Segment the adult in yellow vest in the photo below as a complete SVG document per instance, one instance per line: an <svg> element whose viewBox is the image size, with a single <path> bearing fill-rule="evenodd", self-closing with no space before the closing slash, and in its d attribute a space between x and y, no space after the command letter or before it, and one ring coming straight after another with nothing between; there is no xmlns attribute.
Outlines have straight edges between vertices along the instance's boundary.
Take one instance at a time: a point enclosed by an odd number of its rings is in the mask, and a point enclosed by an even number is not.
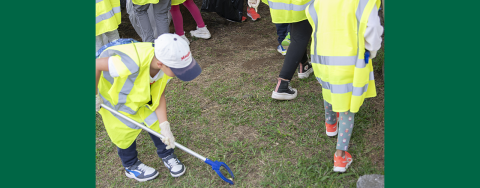
<svg viewBox="0 0 480 188"><path fill-rule="evenodd" d="M137 158L136 143L136 138L141 131L139 127L113 114L109 111L99 107L102 103L112 108L134 120L165 136L163 140L151 134L149 135L157 148L157 153L173 177L179 177L185 173L186 168L178 159L174 153L175 141L167 118L165 97L164 92L166 85L171 78L175 76L184 81L191 81L201 73L201 68L192 56L188 44L179 36L175 34L164 34L155 39L155 48L153 43L147 42L126 41L127 43L106 48L99 56L96 61L96 83L98 90L96 110L101 114L106 130L113 143L117 146L118 154L125 169L126 176L141 181L153 180L159 174L155 169L145 165ZM121 39L114 42L121 42L126 39Z"/></svg>
<svg viewBox="0 0 480 188"><path fill-rule="evenodd" d="M135 16L138 20L137 21L138 26L137 34L141 37L143 42L154 42L155 38L165 33L169 33L169 11L171 7L171 0L132 0ZM151 3L154 14L156 30L157 32L157 36L154 36L154 32L152 27L150 23L149 17L147 11Z"/></svg>
<svg viewBox="0 0 480 188"><path fill-rule="evenodd" d="M311 58L315 75L322 87L322 93L324 100L326 127L326 133L329 137L338 135L336 149L334 156L334 171L344 173L353 160L351 156L347 151L354 124L354 116L359 110L365 98L376 97L376 91L372 63L371 59L375 57L377 52L381 47L383 28L380 24L380 19L378 15L378 9L380 5L380 0L316 0L308 6L306 14L313 29L311 48Z"/></svg>
<svg viewBox="0 0 480 188"><path fill-rule="evenodd" d="M117 29L121 22L120 1L118 0L96 0L96 51L98 51L102 46L119 38L119 35Z"/></svg>
<svg viewBox="0 0 480 188"><path fill-rule="evenodd" d="M307 78L313 71L311 65L308 61L307 50L307 46L311 36L312 30L305 14L305 8L314 0L268 0L268 2L273 23L278 24L290 23L290 36L291 42L284 61L282 69L279 75L278 81L274 91L272 93L272 98L279 100L290 100L296 98L297 94L297 90L290 87L290 82L298 66L298 75L300 79Z"/></svg>

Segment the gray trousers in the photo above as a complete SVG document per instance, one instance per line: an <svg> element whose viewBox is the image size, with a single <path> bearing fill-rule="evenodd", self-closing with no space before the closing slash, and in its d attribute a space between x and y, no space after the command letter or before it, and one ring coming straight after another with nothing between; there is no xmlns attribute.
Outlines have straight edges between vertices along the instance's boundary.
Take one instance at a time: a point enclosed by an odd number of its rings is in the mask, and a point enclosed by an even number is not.
<svg viewBox="0 0 480 188"><path fill-rule="evenodd" d="M149 19L147 11L150 5L151 4L141 5L137 5L133 4L135 15L136 22L138 23L138 27L137 34L141 37L143 42L153 42L160 35L165 33L169 33L169 21L168 17L169 11L171 7L171 0L160 0L158 4L153 4L153 9L155 21L157 36L154 36L154 32Z"/></svg>
<svg viewBox="0 0 480 188"><path fill-rule="evenodd" d="M107 44L117 39L119 39L119 34L117 28L116 30L104 33L97 36L96 37L96 51L97 51L102 47Z"/></svg>

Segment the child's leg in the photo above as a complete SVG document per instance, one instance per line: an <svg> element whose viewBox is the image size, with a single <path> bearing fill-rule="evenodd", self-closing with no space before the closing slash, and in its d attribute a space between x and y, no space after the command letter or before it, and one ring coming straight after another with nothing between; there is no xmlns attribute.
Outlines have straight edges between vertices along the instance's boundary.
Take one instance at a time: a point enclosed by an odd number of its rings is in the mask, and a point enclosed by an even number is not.
<svg viewBox="0 0 480 188"><path fill-rule="evenodd" d="M339 125L339 129L337 141L337 148L336 146L337 152L337 156L341 151L348 151L348 147L352 132L354 124L354 113L352 113L348 111L349 112L340 112ZM342 152L342 157L343 155L344 152ZM338 151L338 150L342 150L340 151Z"/></svg>
<svg viewBox="0 0 480 188"><path fill-rule="evenodd" d="M333 112L332 109L332 105L326 101L324 99L325 116L326 123L331 124L333 124L337 122L337 119L336 112Z"/></svg>
<svg viewBox="0 0 480 188"><path fill-rule="evenodd" d="M108 39L108 43L113 42L115 40L116 40L120 38L119 35L117 28L116 30L110 31L111 32L106 32L105 34Z"/></svg>
<svg viewBox="0 0 480 188"><path fill-rule="evenodd" d="M275 24L277 32L279 45L280 45L287 35L288 25L290 24Z"/></svg>
<svg viewBox="0 0 480 188"><path fill-rule="evenodd" d="M150 136L152 140L157 148L157 155L162 159L170 155L174 152L174 149L166 149L166 145L156 136L149 133Z"/></svg>
<svg viewBox="0 0 480 188"><path fill-rule="evenodd" d="M193 1L194 0L186 0L183 4L189 11L196 22L198 27L198 28L202 28L206 26L205 25L203 19L197 6Z"/></svg>
<svg viewBox="0 0 480 188"><path fill-rule="evenodd" d="M137 157L138 153L136 149L136 141L134 141L128 148L124 149L118 148L117 146L117 151L120 158L124 167L129 167L133 165L137 162L138 158Z"/></svg>
<svg viewBox="0 0 480 188"><path fill-rule="evenodd" d="M184 35L183 24L183 18L180 11L179 5L172 5L170 11L172 15L173 24L174 22L175 33L180 36Z"/></svg>

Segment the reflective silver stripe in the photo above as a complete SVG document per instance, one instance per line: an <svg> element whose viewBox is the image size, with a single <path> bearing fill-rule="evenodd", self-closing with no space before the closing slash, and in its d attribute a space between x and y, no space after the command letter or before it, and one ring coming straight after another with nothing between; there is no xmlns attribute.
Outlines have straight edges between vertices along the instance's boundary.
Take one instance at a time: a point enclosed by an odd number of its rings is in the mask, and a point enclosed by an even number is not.
<svg viewBox="0 0 480 188"><path fill-rule="evenodd" d="M365 8L365 7L369 0L360 0L356 11L357 25L357 30L358 32L358 28L360 24L361 17Z"/></svg>
<svg viewBox="0 0 480 188"><path fill-rule="evenodd" d="M308 11L315 25L315 32L313 33L314 39L314 54L311 55L311 62L314 63L319 63L321 62L319 57L317 54L317 40L318 22L318 17L314 7L314 0L313 3L310 4L309 9Z"/></svg>
<svg viewBox="0 0 480 188"><path fill-rule="evenodd" d="M311 55L312 63L318 63L324 65L343 66L348 66L355 65L356 59L357 61L357 56L327 56Z"/></svg>
<svg viewBox="0 0 480 188"><path fill-rule="evenodd" d="M137 72L138 70L139 72L139 67L131 57L120 51L111 49L109 50L107 50L107 54L111 54L110 56L116 55L115 54L120 56L121 58L122 63L127 67L132 74Z"/></svg>
<svg viewBox="0 0 480 188"><path fill-rule="evenodd" d="M102 2L104 0L96 0L96 3Z"/></svg>
<svg viewBox="0 0 480 188"><path fill-rule="evenodd" d="M147 126L150 126L155 123L155 121L159 120L158 119L156 114L154 110L144 121L149 125Z"/></svg>
<svg viewBox="0 0 480 188"><path fill-rule="evenodd" d="M110 11L103 14L97 16L96 19L96 24L104 20L106 20L112 17L117 13L120 13L121 7L120 9L120 5L119 7L113 7Z"/></svg>
<svg viewBox="0 0 480 188"><path fill-rule="evenodd" d="M344 94L350 92L352 92L352 95L355 96L360 96L367 91L368 87L368 84L364 84L366 85L362 87L354 87L352 83L344 84L340 85L330 84L332 83L322 81L321 78L317 77L316 76L317 81L322 85L322 88L330 90L331 93L336 94Z"/></svg>
<svg viewBox="0 0 480 188"><path fill-rule="evenodd" d="M374 80L374 75L373 71L371 71L369 76L369 80Z"/></svg>
<svg viewBox="0 0 480 188"><path fill-rule="evenodd" d="M110 73L107 71L103 71L103 76L109 83L113 85L114 80L113 77L111 77Z"/></svg>
<svg viewBox="0 0 480 188"><path fill-rule="evenodd" d="M130 128L135 129L139 129L141 128L132 123L110 112L108 113L110 113L124 124ZM99 95L102 99L104 104L108 106L109 107L114 109L114 108L111 103L107 100L99 93Z"/></svg>
<svg viewBox="0 0 480 188"><path fill-rule="evenodd" d="M133 110L129 107L125 105L127 98L128 95L131 91L134 85L134 83L139 73L139 67L131 57L130 57L126 54L120 51L112 49L108 49L101 53L100 57L104 57L108 56L119 55L121 58L121 60L124 64L129 70L132 74L128 76L120 92L119 91L118 103L115 107L114 109L118 111L122 111L127 113L130 114L136 114L136 111Z"/></svg>
<svg viewBox="0 0 480 188"><path fill-rule="evenodd" d="M118 100L118 106L117 104L118 109L116 109L116 110L125 112L134 115L132 114L136 114L136 111L133 110L129 107L124 104L126 103L128 94L130 93L134 85L134 83L139 73L137 71L136 73L129 75L124 84L122 88L119 93Z"/></svg>
<svg viewBox="0 0 480 188"><path fill-rule="evenodd" d="M279 10L298 11L304 11L309 4L315 0L312 0L303 5L287 4L288 3L274 2L268 1L268 4L271 9Z"/></svg>

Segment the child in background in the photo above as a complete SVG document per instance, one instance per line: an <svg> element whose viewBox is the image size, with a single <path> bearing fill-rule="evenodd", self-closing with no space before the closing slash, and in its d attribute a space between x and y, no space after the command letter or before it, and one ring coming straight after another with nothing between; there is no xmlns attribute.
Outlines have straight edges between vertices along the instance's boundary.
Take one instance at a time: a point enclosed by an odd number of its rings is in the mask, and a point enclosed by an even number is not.
<svg viewBox="0 0 480 188"><path fill-rule="evenodd" d="M105 0L101 1L97 1L96 6L96 51L106 44L111 42L119 38L119 34L117 29L121 22L120 1L118 0ZM111 16L105 16L107 15L113 15Z"/></svg>
<svg viewBox="0 0 480 188"><path fill-rule="evenodd" d="M290 39L289 35L290 31L290 24L286 23L282 24L275 24L277 32L279 46L277 47L277 51L283 55L286 55L287 51L285 47L286 45L287 47L290 43Z"/></svg>
<svg viewBox="0 0 480 188"><path fill-rule="evenodd" d="M183 29L183 19L182 14L181 14L179 5L182 4L188 9L197 24L197 30L194 30L190 31L191 36L193 36L199 38L208 39L212 36L204 23L203 19L197 6L193 1L194 0L172 0L171 9L170 11L172 15L172 19L174 24L175 29L175 33L185 40L189 45L190 43L187 37L186 39L185 33Z"/></svg>
<svg viewBox="0 0 480 188"><path fill-rule="evenodd" d="M338 134L334 159L334 172L345 172L353 160L351 155L347 152L354 125L354 117L363 103L365 98L376 97L376 91L373 71L372 60L381 46L383 29L378 14L378 9L380 5L380 0L317 0L308 5L306 11L307 18L313 29L311 48L311 60L315 75L322 87L322 93L324 100L326 132L327 136L334 136ZM371 53L369 57L365 54ZM337 112L340 117L337 119Z"/></svg>

